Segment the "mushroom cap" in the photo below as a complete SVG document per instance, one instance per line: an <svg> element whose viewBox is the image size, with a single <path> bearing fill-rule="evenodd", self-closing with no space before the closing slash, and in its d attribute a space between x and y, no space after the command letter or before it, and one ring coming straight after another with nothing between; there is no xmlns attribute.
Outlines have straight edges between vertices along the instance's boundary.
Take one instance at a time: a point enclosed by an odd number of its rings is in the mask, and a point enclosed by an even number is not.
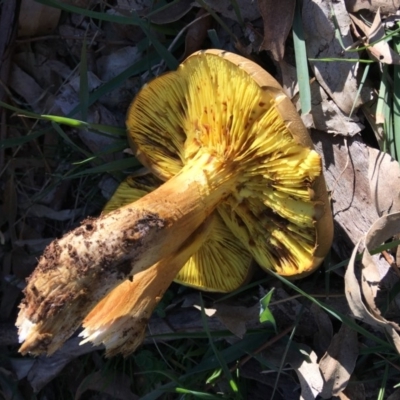
<svg viewBox="0 0 400 400"><path fill-rule="evenodd" d="M218 50L208 50L195 53L185 60L175 71L164 74L143 87L132 103L127 116L128 137L138 159L163 181L168 180L178 173L184 165L191 164L201 153L220 161L220 165L229 170L235 178L228 194L222 198L216 210L234 235L262 267L288 277L300 277L310 273L318 267L329 250L333 234L333 222L319 155L315 152L311 139L296 110L276 80L256 64L238 55Z"/></svg>
<svg viewBox="0 0 400 400"><path fill-rule="evenodd" d="M252 269L252 256L236 238L217 212L213 212L209 223L211 224L203 244L188 260L176 276L175 281L186 286L212 292L231 292L247 282L251 275ZM103 209L104 214L136 201L157 188L163 182L151 175L146 175L141 177L129 177L119 185L116 191Z"/></svg>

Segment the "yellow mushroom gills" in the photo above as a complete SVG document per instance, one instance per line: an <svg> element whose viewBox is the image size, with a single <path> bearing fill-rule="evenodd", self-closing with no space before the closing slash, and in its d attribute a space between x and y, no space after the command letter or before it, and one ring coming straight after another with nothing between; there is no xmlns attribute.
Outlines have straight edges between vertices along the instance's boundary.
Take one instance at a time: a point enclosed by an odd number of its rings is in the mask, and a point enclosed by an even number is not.
<svg viewBox="0 0 400 400"><path fill-rule="evenodd" d="M127 117L128 138L137 158L154 174L149 178L127 181L122 184L100 217L84 221L81 226L48 246L29 280L17 322L22 353L53 353L84 322L83 337L97 344L104 343L110 355L120 352L128 355L140 344L149 315L172 280L200 289L224 292L234 290L248 279L253 258L263 268L288 277L300 277L309 274L319 266L330 247L333 234L333 223L319 155L315 151L308 133L292 104L276 81L258 65L240 56L217 50L208 50L195 53L183 62L176 71L164 74L143 87L130 106Z"/></svg>

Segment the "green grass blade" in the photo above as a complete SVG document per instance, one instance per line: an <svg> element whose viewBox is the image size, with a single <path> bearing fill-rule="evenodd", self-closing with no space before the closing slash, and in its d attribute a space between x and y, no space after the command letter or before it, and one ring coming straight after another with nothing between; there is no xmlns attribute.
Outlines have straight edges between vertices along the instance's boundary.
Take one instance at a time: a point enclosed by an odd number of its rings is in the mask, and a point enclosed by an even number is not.
<svg viewBox="0 0 400 400"><path fill-rule="evenodd" d="M162 57L169 69L176 69L180 63L176 59L156 38L150 31L148 22L144 21L132 12L129 17L107 14L86 9L59 2L55 0L35 0L38 2L53 7L66 11L89 17L93 19L111 22L118 24L139 26L149 39L158 53Z"/></svg>
<svg viewBox="0 0 400 400"><path fill-rule="evenodd" d="M393 118L394 136L393 134L394 145L391 154L394 159L400 160L400 65L394 65L393 68L394 72L393 93ZM400 53L400 38L394 35L393 40L394 46L397 53Z"/></svg>
<svg viewBox="0 0 400 400"><path fill-rule="evenodd" d="M121 171L137 167L141 165L137 159L133 157L125 158L124 159L111 161L107 163L97 166L90 168L86 168L84 171L69 175L69 178L75 178L91 174L108 173L117 171Z"/></svg>
<svg viewBox="0 0 400 400"><path fill-rule="evenodd" d="M223 371L225 376L228 380L231 390L235 394L235 398L241 398L238 387L229 369L225 360L221 355L215 345L212 337L208 328L207 317L206 317L204 304L202 296L200 294L201 314L202 322L205 330L209 339L210 345Z"/></svg>
<svg viewBox="0 0 400 400"><path fill-rule="evenodd" d="M327 305L305 292L301 289L285 278L272 271L268 271L275 277L286 285L314 303L334 317L354 330L377 343L382 345L389 349L394 349L392 344L383 340L371 333L366 329L357 324L353 319L339 312Z"/></svg>
<svg viewBox="0 0 400 400"><path fill-rule="evenodd" d="M307 114L311 111L311 93L309 79L308 63L302 23L302 19L299 0L298 2L297 0L293 24L293 39L294 45L297 76L299 87L301 111L302 115Z"/></svg>
<svg viewBox="0 0 400 400"><path fill-rule="evenodd" d="M212 44L213 48L218 49L222 49L222 46L217 33L215 29L211 29L207 31L209 39L210 39Z"/></svg>
<svg viewBox="0 0 400 400"><path fill-rule="evenodd" d="M49 132L48 128L47 130L36 131L27 135L21 137L15 138L4 139L0 141L0 149L5 149L23 145L24 144L36 139L43 135Z"/></svg>
<svg viewBox="0 0 400 400"><path fill-rule="evenodd" d="M357 93L354 99L351 110L349 114L349 118L351 117L353 112L356 105L357 99L359 98L361 91L363 88L365 84L369 70L370 70L370 66L368 63L364 69L364 71L362 77L358 86Z"/></svg>
<svg viewBox="0 0 400 400"><path fill-rule="evenodd" d="M176 393L185 394L189 394L197 398L208 400L221 400L221 398L222 397L211 394L203 392L195 391L178 387L174 389Z"/></svg>

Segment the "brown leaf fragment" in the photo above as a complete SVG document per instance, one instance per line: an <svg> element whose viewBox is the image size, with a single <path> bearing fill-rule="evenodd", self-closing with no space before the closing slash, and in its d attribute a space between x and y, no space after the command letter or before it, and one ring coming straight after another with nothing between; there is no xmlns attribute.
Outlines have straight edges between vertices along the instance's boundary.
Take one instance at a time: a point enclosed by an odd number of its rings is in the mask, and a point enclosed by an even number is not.
<svg viewBox="0 0 400 400"><path fill-rule="evenodd" d="M61 15L61 9L48 6L39 3L33 0L22 0L20 8L18 36L36 36L50 33L57 27L60 15Z"/></svg>
<svg viewBox="0 0 400 400"><path fill-rule="evenodd" d="M362 269L361 286L359 283L355 273L355 260L358 248L362 239L357 244L350 259L345 276L345 294L350 307L355 317L370 325L384 330L391 339L397 351L400 353L400 337L396 330L400 330L399 326L393 322L386 320L381 314L375 303L375 298L379 288L380 276L376 267L374 269L374 261L369 251L375 248L389 238L392 237L398 233L400 224L400 212L386 215L378 219L370 228L364 240L365 251L362 260L363 267Z"/></svg>
<svg viewBox="0 0 400 400"><path fill-rule="evenodd" d="M258 311L258 304L250 308L245 307L241 306L235 306L227 305L219 302L216 306L217 312L215 316L233 333L239 338L243 338L246 332L246 326L250 323L257 323L259 318Z"/></svg>
<svg viewBox="0 0 400 400"><path fill-rule="evenodd" d="M114 374L109 371L98 371L90 374L84 379L78 388L75 395L75 400L85 398L84 393L88 390L94 391L112 396L113 399L126 400L135 400L140 398L130 391L131 379L127 375L119 374Z"/></svg>
<svg viewBox="0 0 400 400"><path fill-rule="evenodd" d="M318 326L318 331L314 335L314 346L317 352L321 351L325 352L327 349L332 339L333 333L333 328L332 323L327 313L320 307L313 303L310 309L313 314L315 319Z"/></svg>
<svg viewBox="0 0 400 400"><path fill-rule="evenodd" d="M338 394L339 399L342 400L364 400L366 399L366 395L364 385L363 383L358 383L352 382L352 384L348 385L342 392ZM354 381L356 380L355 378Z"/></svg>
<svg viewBox="0 0 400 400"><path fill-rule="evenodd" d="M51 356L52 357L41 356L35 359L35 362L28 374L28 380L35 392L39 391L53 379L58 376L64 367L71 361L80 356L91 352L97 349L90 344L79 345L81 338L76 337L66 342L63 347Z"/></svg>
<svg viewBox="0 0 400 400"><path fill-rule="evenodd" d="M329 399L333 396L336 396L346 388L355 366L356 360L358 356L358 350L357 333L345 324L343 324L337 334L335 334L327 351L318 364L324 380L324 386L321 395L324 399Z"/></svg>
<svg viewBox="0 0 400 400"><path fill-rule="evenodd" d="M399 163L388 154L373 148L368 148L369 158L369 166L368 175L370 182L371 195L375 202L376 209L379 215L380 216L387 213L400 211L400 168Z"/></svg>
<svg viewBox="0 0 400 400"><path fill-rule="evenodd" d="M171 3L167 8L163 8L159 10L153 11L149 17L149 19L152 23L159 24L166 24L178 21L191 10L193 6L194 0L179 0L181 1Z"/></svg>
<svg viewBox="0 0 400 400"><path fill-rule="evenodd" d="M400 389L397 389L396 391L391 394L391 395L387 397L387 400L400 400Z"/></svg>
<svg viewBox="0 0 400 400"><path fill-rule="evenodd" d="M280 61L284 58L285 43L291 29L294 17L295 1L291 0L282 0L278 1L272 0L258 0L258 7L264 23L264 39L259 50L266 50L271 52L275 61Z"/></svg>
<svg viewBox="0 0 400 400"><path fill-rule="evenodd" d="M233 20L237 22L241 22L240 19L244 21L251 21L255 20L260 17L259 11L255 1L243 0L235 0L235 5L237 5L238 15L233 4L232 0L202 0L195 3L195 5L200 6L204 3L214 11L229 19Z"/></svg>
<svg viewBox="0 0 400 400"><path fill-rule="evenodd" d="M197 21L191 24L187 31L185 39L185 50L184 54L182 58L184 59L196 51L201 50L203 43L207 36L207 31L211 28L213 19L210 15L205 15L207 14L204 9L200 9L196 15Z"/></svg>
<svg viewBox="0 0 400 400"><path fill-rule="evenodd" d="M303 21L307 52L307 56L311 59L330 58L339 58L354 59L354 62L327 62L315 60L309 60L316 78L319 83L342 111L346 114L350 113L354 106L358 106L360 102L357 98L357 94L358 84L357 80L358 64L358 54L353 52L343 54L343 50L335 35L336 29L332 15L334 13L341 34L343 45L347 48L353 44L353 40L350 28L350 19L342 1L336 2L328 2L324 0L305 0L303 3Z"/></svg>
<svg viewBox="0 0 400 400"><path fill-rule="evenodd" d="M25 100L33 110L35 112L40 113L43 111L41 107L42 102L40 101L43 95L43 90L34 79L15 64L12 65L10 78L9 83L10 87L19 95L25 99Z"/></svg>
<svg viewBox="0 0 400 400"><path fill-rule="evenodd" d="M359 133L364 127L363 125L358 122L356 118L351 118L347 117L335 103L335 102L329 99L327 94L317 81L314 80L310 85L311 89L312 108L311 113L312 118L304 120L303 121L308 128L313 128L333 134L337 134L345 136L353 136Z"/></svg>

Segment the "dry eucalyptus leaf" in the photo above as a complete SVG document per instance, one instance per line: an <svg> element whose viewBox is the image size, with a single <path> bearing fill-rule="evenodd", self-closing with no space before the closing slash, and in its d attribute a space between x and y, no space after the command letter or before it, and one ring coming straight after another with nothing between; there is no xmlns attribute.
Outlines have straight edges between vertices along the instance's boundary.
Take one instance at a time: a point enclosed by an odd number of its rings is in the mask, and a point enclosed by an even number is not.
<svg viewBox="0 0 400 400"><path fill-rule="evenodd" d="M312 136L316 149L323 158L325 180L331 193L332 206L335 226L333 248L341 259L349 258L356 243L368 230L374 221L379 218L374 202L371 196L370 185L368 174L369 165L368 160L368 148L362 141L361 137L357 135L353 137L346 138L339 136L332 137L324 132L313 131ZM387 267L386 261L382 260L382 267Z"/></svg>
<svg viewBox="0 0 400 400"><path fill-rule="evenodd" d="M28 36L28 37L48 34L56 28L61 14L61 10L57 8L47 6L32 0L22 0L20 7L18 31L18 36Z"/></svg>
<svg viewBox="0 0 400 400"><path fill-rule="evenodd" d="M397 389L396 391L391 394L391 395L387 397L387 400L400 400L400 389Z"/></svg>
<svg viewBox="0 0 400 400"><path fill-rule="evenodd" d="M318 326L318 331L316 331L313 338L314 344L314 348L318 354L320 351L325 352L331 342L333 334L333 329L332 322L327 313L320 307L313 303L310 308L310 309L314 316L316 322Z"/></svg>
<svg viewBox="0 0 400 400"><path fill-rule="evenodd" d="M9 360L14 372L16 375L18 380L24 379L28 374L32 367L35 362L36 361L32 358L10 358Z"/></svg>
<svg viewBox="0 0 400 400"><path fill-rule="evenodd" d="M329 399L333 396L338 396L347 386L351 375L354 370L358 354L358 348L357 333L346 325L342 324L341 328L337 334L335 334L329 347L326 353L319 362L319 367L324 379L324 386L321 395L324 399Z"/></svg>
<svg viewBox="0 0 400 400"><path fill-rule="evenodd" d="M68 209L57 211L47 206L39 204L33 204L27 211L28 215L40 218L48 218L52 220L59 221L68 221L73 220L84 215L85 211L86 213L88 209L84 208Z"/></svg>
<svg viewBox="0 0 400 400"><path fill-rule="evenodd" d="M368 150L369 156L369 166L368 175L370 182L370 187L372 199L374 200L376 209L379 215L400 211L400 166L397 160L393 159L389 154L370 147Z"/></svg>
<svg viewBox="0 0 400 400"><path fill-rule="evenodd" d="M200 3L200 1L194 4L201 7L203 2L214 11L220 14L229 19L239 22L238 17L232 4L232 0L202 0ZM253 21L260 17L260 14L257 6L256 1L240 0L235 0L236 5L237 4L241 18L245 21Z"/></svg>
<svg viewBox="0 0 400 400"><path fill-rule="evenodd" d="M286 95L291 99L299 92L299 88L297 79L297 75L296 68L284 60L283 60L278 63L280 70L280 80L282 84L283 89Z"/></svg>
<svg viewBox="0 0 400 400"><path fill-rule="evenodd" d="M193 6L194 0L180 0L179 2L174 2L166 8L164 8L158 12L156 11L152 12L149 19L152 23L159 24L166 24L178 21L184 16L191 10Z"/></svg>
<svg viewBox="0 0 400 400"><path fill-rule="evenodd" d="M258 0L258 5L264 24L264 38L260 48L260 50L270 50L275 61L280 61L284 58L285 43L292 26L293 22L295 7L296 3L292 0L281 0L277 2L276 0Z"/></svg>
<svg viewBox="0 0 400 400"><path fill-rule="evenodd" d="M350 29L350 19L342 1L334 2L330 2L323 0L305 0L303 3L303 20L307 52L308 58L343 58L343 50L335 35L335 28L331 14L333 9L339 25L341 36L345 47L352 45L353 41ZM358 63L356 62L359 58L357 53L352 52L344 54L347 59L354 59L355 62L336 62L310 61L317 80L341 110L348 115L351 111L354 104L359 106L359 100L357 100L357 81Z"/></svg>
<svg viewBox="0 0 400 400"><path fill-rule="evenodd" d="M361 239L354 249L345 275L345 294L351 310L355 317L374 327L382 329L388 334L397 350L400 354L400 335L395 331L400 329L397 324L387 320L381 315L372 298L377 292L380 277L376 270L373 266L374 262L368 250L375 248L389 238L394 236L399 232L400 220L400 212L386 215L380 218L372 225L364 239L364 244L365 248L362 261L363 267L361 274L361 281L364 283L360 286L355 273L355 260ZM368 268L368 275L364 276L364 269Z"/></svg>
<svg viewBox="0 0 400 400"><path fill-rule="evenodd" d="M13 90L27 102L34 112L38 113L42 113L42 104L41 100L43 95L43 90L38 84L30 75L23 71L20 67L15 64L12 65L11 72L9 82L9 87Z"/></svg>
<svg viewBox="0 0 400 400"><path fill-rule="evenodd" d="M200 9L196 15L196 19L197 18L203 17L191 25L190 26L187 31L185 39L185 52L181 59L184 59L196 51L200 50L202 48L204 40L206 39L208 34L208 30L211 29L213 19L211 15L207 14L204 9Z"/></svg>
<svg viewBox="0 0 400 400"><path fill-rule="evenodd" d="M306 346L301 346L303 354L306 353L309 359L304 358L300 359L300 354L296 361L288 359L288 361L294 369L299 379L301 387L301 393L300 400L314 400L321 392L323 388L323 379L317 361L317 356L315 352L311 350Z"/></svg>
<svg viewBox="0 0 400 400"><path fill-rule="evenodd" d="M141 54L136 46L126 46L115 51L110 54L99 57L96 62L98 71L99 77L102 81L106 82L110 80L125 70L141 58Z"/></svg>
<svg viewBox="0 0 400 400"><path fill-rule="evenodd" d="M394 51L391 48L386 40L378 41L386 36L384 28L381 19L380 9L378 9L372 22L372 24L365 23L365 17L361 18L356 15L351 15L351 18L355 24L359 27L365 36L362 38L364 46L368 46L367 51L374 60L389 64L400 64L400 56ZM379 42L377 43L371 46L371 44L376 42Z"/></svg>
<svg viewBox="0 0 400 400"><path fill-rule="evenodd" d="M113 373L113 370L107 371L97 371L87 375L78 388L75 394L75 400L85 398L84 393L88 390L97 391L95 392L106 394L117 400L135 400L140 398L132 392L130 388L133 380L126 375Z"/></svg>
<svg viewBox="0 0 400 400"><path fill-rule="evenodd" d="M34 360L35 362L28 374L28 380L35 392L37 392L53 379L58 376L62 369L72 360L84 354L89 353L97 349L90 344L79 345L81 338L74 338L67 341L64 346L50 357L44 356L40 356Z"/></svg>
<svg viewBox="0 0 400 400"><path fill-rule="evenodd" d="M233 306L221 303L216 303L216 311L215 317L219 319L226 327L230 331L239 338L243 338L247 330L246 326L251 323L257 323L259 319L259 307L257 303L255 306L249 308L241 306Z"/></svg>
<svg viewBox="0 0 400 400"><path fill-rule="evenodd" d="M383 14L395 14L400 7L400 0L371 0L367 1L363 0L345 0L346 7L349 12L356 12L363 9L366 9L375 13L379 8Z"/></svg>
<svg viewBox="0 0 400 400"><path fill-rule="evenodd" d="M204 308L204 314L209 317L211 317L215 315L217 310L214 308ZM194 305L193 307L198 310L201 311L201 306L197 305Z"/></svg>
<svg viewBox="0 0 400 400"><path fill-rule="evenodd" d="M366 395L364 385L363 383L356 383L356 378L350 380L354 381L352 383L352 384L347 386L345 390L338 394L338 396L339 400L364 400L366 399Z"/></svg>
<svg viewBox="0 0 400 400"><path fill-rule="evenodd" d="M312 111L311 109L312 120L303 120L308 128L314 128L328 133L337 134L345 136L353 136L360 132L365 127L352 118L347 117L333 101L328 99L328 96L324 90L315 79L311 84Z"/></svg>

